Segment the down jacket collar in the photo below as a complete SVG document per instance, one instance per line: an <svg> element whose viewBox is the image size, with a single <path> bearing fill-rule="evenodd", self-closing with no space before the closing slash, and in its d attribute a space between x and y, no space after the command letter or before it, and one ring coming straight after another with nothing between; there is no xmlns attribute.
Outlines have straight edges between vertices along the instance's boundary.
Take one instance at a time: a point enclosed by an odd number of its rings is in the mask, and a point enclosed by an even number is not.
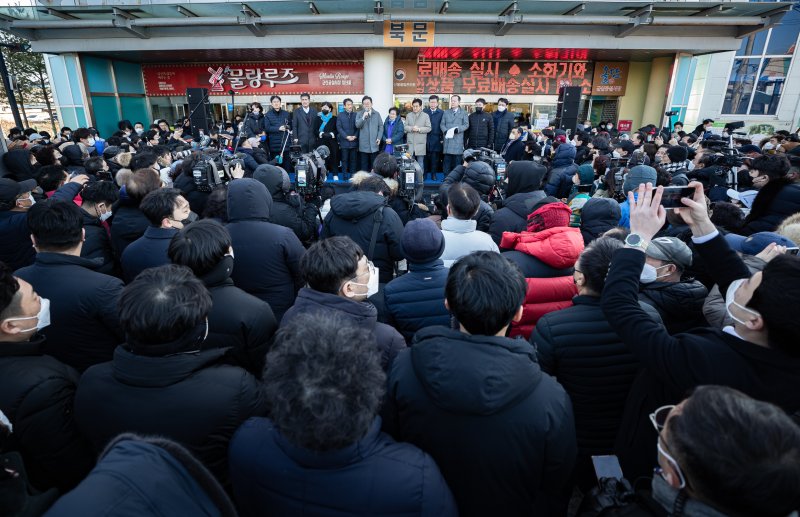
<svg viewBox="0 0 800 517"><path fill-rule="evenodd" d="M573 267L584 247L583 238L578 228L566 227L556 227L533 233L529 232L515 233L504 231L500 246L504 249L512 249L535 257L551 267L562 269Z"/></svg>

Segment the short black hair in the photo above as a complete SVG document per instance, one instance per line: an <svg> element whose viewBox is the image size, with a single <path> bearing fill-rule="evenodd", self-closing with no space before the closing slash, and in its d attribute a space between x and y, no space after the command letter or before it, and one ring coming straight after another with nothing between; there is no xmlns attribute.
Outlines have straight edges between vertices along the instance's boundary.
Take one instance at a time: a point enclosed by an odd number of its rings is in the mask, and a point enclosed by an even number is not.
<svg viewBox="0 0 800 517"><path fill-rule="evenodd" d="M159 156L155 153L151 151L146 151L144 152L136 153L132 158L130 164L130 169L135 171L135 170L151 168L155 165L157 161Z"/></svg>
<svg viewBox="0 0 800 517"><path fill-rule="evenodd" d="M370 175L369 177L365 178L357 184L357 191L364 191L368 192L379 193L386 197L390 196L391 190L384 180L380 176Z"/></svg>
<svg viewBox="0 0 800 517"><path fill-rule="evenodd" d="M305 97L309 99L310 101L310 94L306 92L304 92L300 94L300 98L301 100Z"/></svg>
<svg viewBox="0 0 800 517"><path fill-rule="evenodd" d="M680 125L682 128L684 125L685 124L681 121L677 121L673 124L673 128L678 125Z"/></svg>
<svg viewBox="0 0 800 517"><path fill-rule="evenodd" d="M88 158L84 162L84 168L87 174L95 176L102 172L105 161L102 156L97 156Z"/></svg>
<svg viewBox="0 0 800 517"><path fill-rule="evenodd" d="M114 183L110 181L97 181L93 182L87 183L81 193L81 196L84 201L93 204L104 203L110 207L114 203L118 200L119 196L118 190Z"/></svg>
<svg viewBox="0 0 800 517"><path fill-rule="evenodd" d="M254 101L255 102L251 102L250 105L251 108L256 107L263 111L263 108L260 102Z"/></svg>
<svg viewBox="0 0 800 517"><path fill-rule="evenodd" d="M226 184L212 190L207 199L202 215L201 215L203 219L216 219L222 222L228 222L227 205L227 196L228 188Z"/></svg>
<svg viewBox="0 0 800 517"><path fill-rule="evenodd" d="M480 206L480 197L477 191L469 185L461 183L455 183L447 191L448 206L450 207L451 215L457 219L464 220L469 220L476 214Z"/></svg>
<svg viewBox="0 0 800 517"><path fill-rule="evenodd" d="M171 240L168 250L168 256L172 263L189 267L199 277L208 274L220 263L231 247L232 240L228 231L221 223L211 219L205 219L193 223L180 230Z"/></svg>
<svg viewBox="0 0 800 517"><path fill-rule="evenodd" d="M124 288L120 298L120 325L128 338L143 344L160 344L176 341L196 328L207 317L212 305L211 297L203 283L187 267L171 264L144 270L128 285Z"/></svg>
<svg viewBox="0 0 800 517"><path fill-rule="evenodd" d="M344 105L348 102L354 103L352 99L348 97L343 100L342 103Z"/></svg>
<svg viewBox="0 0 800 517"><path fill-rule="evenodd" d="M716 226L724 229L729 232L736 232L740 230L744 220L744 214L740 208L732 203L719 201L711 204L711 214L710 218L712 223Z"/></svg>
<svg viewBox="0 0 800 517"><path fill-rule="evenodd" d="M279 329L266 360L264 388L270 407L270 417L277 429L290 443L309 450L321 452L340 449L355 443L366 435L374 422L385 390L386 377L381 367L374 335L370 331L335 313L301 314Z"/></svg>
<svg viewBox="0 0 800 517"><path fill-rule="evenodd" d="M704 125L708 123L712 123L715 121L712 119L704 119L702 123L702 125Z"/></svg>
<svg viewBox="0 0 800 517"><path fill-rule="evenodd" d="M21 297L19 293L20 287L18 280L13 275L13 271L4 262L0 261L0 321L13 316L19 311L21 301Z"/></svg>
<svg viewBox="0 0 800 517"><path fill-rule="evenodd" d="M131 120L125 119L124 120L120 120L118 123L118 129L121 130L127 130L125 129L133 130L133 126L130 121Z"/></svg>
<svg viewBox="0 0 800 517"><path fill-rule="evenodd" d="M72 201L50 200L44 202L36 203L27 211L27 221L28 229L35 239L37 248L41 251L54 252L63 252L74 248L81 243L83 236L83 217L79 207Z"/></svg>
<svg viewBox="0 0 800 517"><path fill-rule="evenodd" d="M800 301L800 257L789 255L779 255L770 261L763 269L761 282L746 305L761 314L768 331L768 340L771 347L793 357L800 357L800 342L797 338L800 333L800 321L797 317L796 311Z"/></svg>
<svg viewBox="0 0 800 517"><path fill-rule="evenodd" d="M69 127L65 126L61 128L60 133L62 134L66 132L72 132L72 129ZM14 129L17 129L18 131L22 131L18 128L12 128L12 133Z"/></svg>
<svg viewBox="0 0 800 517"><path fill-rule="evenodd" d="M337 294L343 282L354 277L358 267L358 263L364 255L363 249L349 237L345 236L335 236L314 243L306 252L300 260L300 273L303 280L310 288L324 293Z"/></svg>
<svg viewBox="0 0 800 517"><path fill-rule="evenodd" d="M148 193L142 200L139 208L153 226L160 227L164 218L171 218L176 206L177 198L182 195L178 189L170 188L161 188Z"/></svg>
<svg viewBox="0 0 800 517"><path fill-rule="evenodd" d="M144 133L145 140L148 142L153 139L157 137L160 137L160 130L156 129L151 129Z"/></svg>
<svg viewBox="0 0 800 517"><path fill-rule="evenodd" d="M439 96L437 95L430 95L428 99L429 101L432 100L439 100Z"/></svg>
<svg viewBox="0 0 800 517"><path fill-rule="evenodd" d="M373 102L373 99L369 96L366 95L362 97L362 105L365 100L370 100L368 101Z"/></svg>
<svg viewBox="0 0 800 517"><path fill-rule="evenodd" d="M282 101L281 97L277 95L272 95L270 98L270 103L274 100L276 99L280 101Z"/></svg>
<svg viewBox="0 0 800 517"><path fill-rule="evenodd" d="M395 177L399 170L399 167L395 158L386 152L380 152L373 161L373 172L381 176L381 177L390 179Z"/></svg>
<svg viewBox="0 0 800 517"><path fill-rule="evenodd" d="M486 100L483 98L480 98L476 99L475 103L482 102L480 103L486 104Z"/></svg>
<svg viewBox="0 0 800 517"><path fill-rule="evenodd" d="M452 94L449 99L456 98L459 100L459 103L461 99L460 95L456 94Z"/></svg>
<svg viewBox="0 0 800 517"><path fill-rule="evenodd" d="M489 251L478 251L463 257L455 262L449 271L445 289L445 293L449 308L458 321L470 334L493 336L509 324L525 299L526 291L526 280L519 268L498 253Z"/></svg>
<svg viewBox="0 0 800 517"><path fill-rule="evenodd" d="M399 114L399 110L395 107L393 106L389 108L388 111L390 114L393 110L395 113L395 114Z"/></svg>
<svg viewBox="0 0 800 517"><path fill-rule="evenodd" d="M686 147L678 145L673 145L668 147L666 153L672 163L678 163L682 162L686 160L688 156L688 151Z"/></svg>
<svg viewBox="0 0 800 517"><path fill-rule="evenodd" d="M86 128L79 128L72 132L72 137L73 141L77 143L81 140L91 137L91 132Z"/></svg>
<svg viewBox="0 0 800 517"><path fill-rule="evenodd" d="M65 180L67 175L66 169L60 165L48 165L40 168L37 174L37 182L44 192L50 192L58 189Z"/></svg>
<svg viewBox="0 0 800 517"><path fill-rule="evenodd" d="M771 179L778 179L786 176L791 166L787 158L783 155L766 155L760 156L754 159L750 167L751 170L757 170L760 175L766 175Z"/></svg>
<svg viewBox="0 0 800 517"><path fill-rule="evenodd" d="M778 407L770 403L756 400L729 387L717 386L699 386L682 406L682 411L673 413L666 425L669 441L666 445L686 477L688 483L697 496L727 515L757 515L767 517L787 516L800 506L800 427Z"/></svg>
<svg viewBox="0 0 800 517"><path fill-rule="evenodd" d="M507 98L502 97L500 98L499 98L497 102L498 104L502 102L503 104L504 102L507 106L509 103L509 102Z"/></svg>
<svg viewBox="0 0 800 517"><path fill-rule="evenodd" d="M598 296L602 293L613 255L616 250L623 247L622 241L609 237L600 237L589 244L580 255L578 260L580 271L584 276L586 283L586 287Z"/></svg>
<svg viewBox="0 0 800 517"><path fill-rule="evenodd" d="M417 104L421 106L423 102L422 99L418 98L414 98L412 101L412 105Z"/></svg>
<svg viewBox="0 0 800 517"><path fill-rule="evenodd" d="M138 204L147 194L160 188L161 182L159 175L150 168L135 170L127 180L125 185L127 197Z"/></svg>
<svg viewBox="0 0 800 517"><path fill-rule="evenodd" d="M159 144L151 147L151 152L158 158L171 154L171 152L168 146Z"/></svg>

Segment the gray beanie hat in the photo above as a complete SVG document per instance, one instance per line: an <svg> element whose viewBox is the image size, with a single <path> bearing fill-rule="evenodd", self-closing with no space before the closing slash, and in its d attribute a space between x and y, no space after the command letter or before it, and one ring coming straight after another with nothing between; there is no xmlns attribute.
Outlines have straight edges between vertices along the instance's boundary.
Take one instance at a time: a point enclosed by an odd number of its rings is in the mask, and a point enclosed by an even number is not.
<svg viewBox="0 0 800 517"><path fill-rule="evenodd" d="M626 195L629 191L637 189L640 184L651 183L654 187L656 184L657 174L655 169L647 165L636 165L630 169L629 173L625 177L623 185L623 191Z"/></svg>

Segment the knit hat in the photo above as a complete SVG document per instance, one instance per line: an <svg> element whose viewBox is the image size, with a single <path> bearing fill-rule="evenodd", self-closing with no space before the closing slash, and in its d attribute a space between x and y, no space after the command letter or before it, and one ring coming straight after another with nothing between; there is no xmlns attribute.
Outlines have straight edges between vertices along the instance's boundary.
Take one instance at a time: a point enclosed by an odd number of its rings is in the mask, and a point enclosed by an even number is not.
<svg viewBox="0 0 800 517"><path fill-rule="evenodd" d="M578 174L580 181L580 185L588 185L592 183L595 179L594 174L594 170L591 164L583 164L578 169Z"/></svg>
<svg viewBox="0 0 800 517"><path fill-rule="evenodd" d="M423 263L430 262L437 259L442 256L445 247L445 243L443 235L441 231L434 222L427 218L413 219L405 226L402 237L401 242L407 260L412 263Z"/></svg>
<svg viewBox="0 0 800 517"><path fill-rule="evenodd" d="M560 134L555 137L555 141L562 143L566 143L566 135L562 135Z"/></svg>
<svg viewBox="0 0 800 517"><path fill-rule="evenodd" d="M645 165L637 165L630 169L630 172L625 177L623 185L623 190L625 194L632 190L637 189L640 184L650 183L655 186L657 177L656 170L652 167Z"/></svg>
<svg viewBox="0 0 800 517"><path fill-rule="evenodd" d="M536 232L556 227L568 227L572 213L570 208L565 204L559 201L548 203L535 210L529 215L527 220L528 224L527 229L530 232Z"/></svg>

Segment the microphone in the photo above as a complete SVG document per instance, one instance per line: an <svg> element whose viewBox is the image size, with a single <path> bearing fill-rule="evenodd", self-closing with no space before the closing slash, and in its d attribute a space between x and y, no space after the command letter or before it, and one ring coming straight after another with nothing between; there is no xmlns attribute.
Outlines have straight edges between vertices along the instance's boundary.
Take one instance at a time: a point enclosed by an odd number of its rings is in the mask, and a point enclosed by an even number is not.
<svg viewBox="0 0 800 517"><path fill-rule="evenodd" d="M321 145L315 149L315 151L323 160L327 159L330 155L330 151L328 147L324 145Z"/></svg>

